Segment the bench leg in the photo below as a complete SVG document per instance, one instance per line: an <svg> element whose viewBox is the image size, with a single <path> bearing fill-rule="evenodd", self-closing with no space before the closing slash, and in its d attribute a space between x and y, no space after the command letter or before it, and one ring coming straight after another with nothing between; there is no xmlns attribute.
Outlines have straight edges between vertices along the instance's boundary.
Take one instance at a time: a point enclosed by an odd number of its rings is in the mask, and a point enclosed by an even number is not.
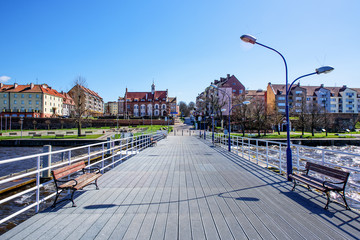
<svg viewBox="0 0 360 240"><path fill-rule="evenodd" d="M294 184L292 190L293 191L294 191L297 184L295 179L293 179Z"/></svg>
<svg viewBox="0 0 360 240"><path fill-rule="evenodd" d="M327 202L324 208L326 210L328 210L328 206L330 202L330 192L329 191L325 192L325 193L327 197Z"/></svg>
<svg viewBox="0 0 360 240"><path fill-rule="evenodd" d="M72 207L76 207L76 204L74 202L73 197L76 190L77 189L74 189L71 194L71 199L69 200L71 200L73 205L72 206Z"/></svg>
<svg viewBox="0 0 360 240"><path fill-rule="evenodd" d="M54 202L51 207L54 208L56 207L56 203L58 198L60 194L60 193L57 192Z"/></svg>
<svg viewBox="0 0 360 240"><path fill-rule="evenodd" d="M99 189L97 182L98 179L96 179L95 182L96 190L100 190Z"/></svg>
<svg viewBox="0 0 360 240"><path fill-rule="evenodd" d="M347 203L345 196L345 193L344 190L342 195L340 192L338 192L342 197L345 204L346 210L351 210Z"/></svg>

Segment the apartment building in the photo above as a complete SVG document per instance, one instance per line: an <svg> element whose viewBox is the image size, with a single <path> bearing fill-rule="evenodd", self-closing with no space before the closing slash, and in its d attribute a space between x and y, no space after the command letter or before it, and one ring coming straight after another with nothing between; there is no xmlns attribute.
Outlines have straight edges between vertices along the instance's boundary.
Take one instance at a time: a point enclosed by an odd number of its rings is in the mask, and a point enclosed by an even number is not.
<svg viewBox="0 0 360 240"><path fill-rule="evenodd" d="M347 86L337 87L326 87L322 84L319 86L301 86L297 84L290 89L289 94L289 107L291 111L297 112L301 112L305 106L317 106L320 112L341 113L360 113L360 89L356 88L348 88ZM278 111L285 114L285 103L286 97L285 85L281 84L273 84L269 83L267 87L267 102L268 108L276 106Z"/></svg>
<svg viewBox="0 0 360 240"><path fill-rule="evenodd" d="M16 83L12 85L6 85L0 82L0 109L2 109L1 115L5 116L22 117L49 117L60 116L62 115L63 99L62 95L58 92L45 84L34 84L20 85Z"/></svg>
<svg viewBox="0 0 360 240"><path fill-rule="evenodd" d="M119 105L117 101L112 101L105 103L104 110L105 108L105 115L110 116L117 116L119 113L119 109L118 107Z"/></svg>
<svg viewBox="0 0 360 240"><path fill-rule="evenodd" d="M196 99L197 112L200 114L200 112L207 112L206 115L212 112L213 105L216 105L223 109L229 109L229 96L230 98L230 109L233 100L241 95L245 95L245 88L243 84L233 75L227 74L227 77L224 78L220 77L220 80L214 80L214 82L211 82L211 85L214 85L219 89L217 90L209 86L205 90L205 91L199 94ZM222 115L228 116L228 111L223 111Z"/></svg>
<svg viewBox="0 0 360 240"><path fill-rule="evenodd" d="M104 105L103 98L102 98L95 92L83 86L79 85L75 85L68 93L72 98L77 95L77 91L79 91L84 95L85 101L85 107L87 114L87 116L102 116L104 112Z"/></svg>
<svg viewBox="0 0 360 240"><path fill-rule="evenodd" d="M75 110L75 103L74 101L68 93L62 91L60 92L63 97L63 111L62 115L65 117L69 117L72 116Z"/></svg>

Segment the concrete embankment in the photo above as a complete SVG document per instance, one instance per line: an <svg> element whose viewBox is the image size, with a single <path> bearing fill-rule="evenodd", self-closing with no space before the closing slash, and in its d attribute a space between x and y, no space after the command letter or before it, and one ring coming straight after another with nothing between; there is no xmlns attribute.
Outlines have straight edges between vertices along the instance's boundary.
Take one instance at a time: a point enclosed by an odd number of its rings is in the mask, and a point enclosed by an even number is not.
<svg viewBox="0 0 360 240"><path fill-rule="evenodd" d="M40 139L15 139L13 140L1 140L0 142L0 146L14 146L25 147L49 145L56 146L77 146L90 144L97 143L106 142L106 140L92 139Z"/></svg>

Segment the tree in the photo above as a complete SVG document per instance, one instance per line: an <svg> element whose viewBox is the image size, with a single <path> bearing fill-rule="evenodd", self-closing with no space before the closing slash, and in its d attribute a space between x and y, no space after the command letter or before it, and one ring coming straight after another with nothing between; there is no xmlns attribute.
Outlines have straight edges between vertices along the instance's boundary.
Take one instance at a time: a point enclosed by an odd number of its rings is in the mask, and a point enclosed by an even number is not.
<svg viewBox="0 0 360 240"><path fill-rule="evenodd" d="M50 128L51 121L50 120L46 120L45 123L48 127L48 131Z"/></svg>
<svg viewBox="0 0 360 240"><path fill-rule="evenodd" d="M74 83L74 87L69 91L69 95L71 96L75 104L74 115L77 124L78 130L78 136L81 136L81 131L82 123L83 119L86 114L88 109L86 107L86 97L85 93L84 88L86 84L86 79L80 76L79 76L75 78Z"/></svg>
<svg viewBox="0 0 360 240"><path fill-rule="evenodd" d="M37 121L35 120L32 121L34 129L35 130L36 129Z"/></svg>
<svg viewBox="0 0 360 240"><path fill-rule="evenodd" d="M284 120L284 115L279 112L279 109L277 105L275 104L272 109L269 110L270 120L273 125L274 125L276 130L277 130L278 134L279 136L280 134L280 124L282 124Z"/></svg>
<svg viewBox="0 0 360 240"><path fill-rule="evenodd" d="M318 102L313 101L308 107L307 121L306 121L311 131L313 137L314 135L314 130L321 125L321 109L317 103Z"/></svg>
<svg viewBox="0 0 360 240"><path fill-rule="evenodd" d="M190 112L187 105L184 101L180 101L179 104L179 111L181 112L181 116L188 117L190 114Z"/></svg>
<svg viewBox="0 0 360 240"><path fill-rule="evenodd" d="M250 116L249 109L248 105L239 105L232 110L232 117L236 124L240 126L243 136L244 138L245 134L245 130L247 126L249 121L248 117ZM239 96L238 98L234 100L234 105L239 104L241 104L245 100L244 96Z"/></svg>
<svg viewBox="0 0 360 240"><path fill-rule="evenodd" d="M264 128L265 122L265 113L266 115L265 107L265 103L263 99L257 99L257 100L252 102L250 106L251 108L250 113L251 111L251 117L254 128L257 129L258 135L260 138L261 130L266 128Z"/></svg>
<svg viewBox="0 0 360 240"><path fill-rule="evenodd" d="M297 117L297 120L294 122L296 127L301 129L302 133L303 136L307 125L308 117L307 119L308 108L305 96L302 96L302 99L298 102L295 103L295 109L293 106L292 111L293 109L292 113Z"/></svg>

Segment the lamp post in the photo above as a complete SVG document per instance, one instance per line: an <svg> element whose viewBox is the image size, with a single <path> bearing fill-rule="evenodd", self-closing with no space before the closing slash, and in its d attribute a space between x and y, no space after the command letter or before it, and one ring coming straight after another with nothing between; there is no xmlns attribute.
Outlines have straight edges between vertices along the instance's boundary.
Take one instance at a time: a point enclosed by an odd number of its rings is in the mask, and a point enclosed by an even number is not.
<svg viewBox="0 0 360 240"><path fill-rule="evenodd" d="M296 79L291 83L290 87L288 87L288 70L286 61L282 54L276 50L272 48L257 42L255 37L254 37L250 35L242 35L240 38L242 41L253 44L256 44L271 50L275 52L280 55L284 63L285 67L286 89L286 101L285 106L286 104L285 113L286 111L287 135L287 146L286 150L287 168L287 180L291 182L291 178L289 176L292 172L292 156L290 138L290 128L289 111L288 94L290 89L294 82L300 79L301 78L315 74L317 74L326 73L331 71L334 69L331 67L323 67L319 68L313 73L304 75Z"/></svg>

